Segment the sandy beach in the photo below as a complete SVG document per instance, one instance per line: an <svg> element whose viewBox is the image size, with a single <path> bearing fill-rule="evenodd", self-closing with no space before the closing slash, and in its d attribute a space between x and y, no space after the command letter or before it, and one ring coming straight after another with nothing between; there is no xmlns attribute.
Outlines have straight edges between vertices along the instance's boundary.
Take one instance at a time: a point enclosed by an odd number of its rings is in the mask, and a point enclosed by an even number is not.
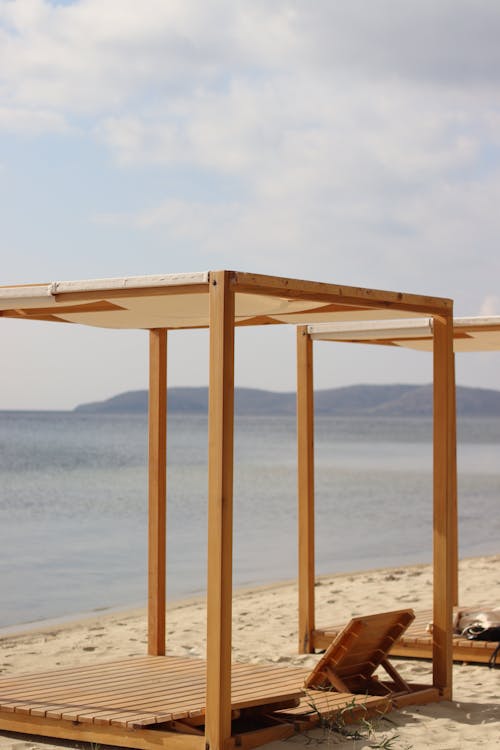
<svg viewBox="0 0 500 750"><path fill-rule="evenodd" d="M346 740L334 734L323 735L319 729L311 737L297 736L287 740L288 744L304 746L310 742L357 750L370 747L388 737L394 737L393 749L433 747L437 750L458 750L462 748L500 748L500 670L481 666L455 664L454 669L454 701L393 711L387 720L380 720L373 739ZM109 614L2 637L0 641L0 676L145 654L146 645L146 624L144 610ZM313 666L318 657L297 655L296 607L297 593L295 584L289 583L236 592L234 600L233 653L235 661ZM322 577L317 582L317 618L322 624L347 622L351 616L407 607L422 609L431 607L432 587L430 566L413 566ZM169 608L167 624L168 654L203 658L205 645L205 604L201 599L177 603ZM461 604L483 603L496 604L500 603L500 555L462 560L460 567ZM0 750L56 747L53 743L22 736L0 734ZM430 661L398 660L398 668L406 679L425 683L430 674ZM74 742L57 746L77 747ZM286 747L281 743L273 743L270 747Z"/></svg>

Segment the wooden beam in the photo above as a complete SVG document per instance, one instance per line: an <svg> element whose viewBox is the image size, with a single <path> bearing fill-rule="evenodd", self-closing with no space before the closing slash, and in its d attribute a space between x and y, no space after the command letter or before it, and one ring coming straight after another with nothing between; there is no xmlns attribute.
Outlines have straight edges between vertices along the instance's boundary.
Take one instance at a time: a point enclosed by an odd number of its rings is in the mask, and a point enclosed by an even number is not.
<svg viewBox="0 0 500 750"><path fill-rule="evenodd" d="M1 711L0 716L0 731L17 732L25 734L36 735L80 742L88 742L96 746L103 744L142 750L204 750L204 738L153 729L137 729L125 730L119 727L111 726L98 726L94 724L86 724L76 721L66 721Z"/></svg>
<svg viewBox="0 0 500 750"><path fill-rule="evenodd" d="M296 729L293 723L276 725L242 733L233 737L226 747L226 750L232 750L232 748L243 750L252 750L257 747L274 742L283 741L292 736L296 733Z"/></svg>
<svg viewBox="0 0 500 750"><path fill-rule="evenodd" d="M165 639L166 579L166 461L167 363L167 331L163 329L151 329L150 334L149 422L149 459L148 463L149 479L148 561L148 654L153 655L164 655L166 646Z"/></svg>
<svg viewBox="0 0 500 750"><path fill-rule="evenodd" d="M457 464L457 442L456 419L456 369L455 365L456 359L454 352L451 358L451 366L449 372L449 383L448 392L450 400L451 440L451 447L450 445L452 463L451 470L452 493L451 524L452 585L452 602L453 606L459 606L459 530L458 507Z"/></svg>
<svg viewBox="0 0 500 750"><path fill-rule="evenodd" d="M311 635L315 625L315 549L314 526L314 395L313 372L313 342L307 331L307 326L298 326L297 331L297 439L298 461L298 559L299 653L313 653Z"/></svg>
<svg viewBox="0 0 500 750"><path fill-rule="evenodd" d="M434 321L433 361L434 365L434 509L433 532L433 574L434 580L433 603L433 685L445 699L450 699L452 694L452 620L453 586L453 499L454 485L453 474L455 467L453 456L453 438L454 434L451 385L452 381L453 355L453 317L437 317Z"/></svg>
<svg viewBox="0 0 500 750"><path fill-rule="evenodd" d="M210 377L209 400L209 453L208 548L207 625L207 658L206 737L207 750L223 750L231 736L231 678L232 598L233 444L234 405L234 294L230 288L228 272L218 272L210 275Z"/></svg>
<svg viewBox="0 0 500 750"><path fill-rule="evenodd" d="M346 305L359 307L400 310L417 312L426 315L447 315L453 308L452 300L445 298L427 296L388 291L337 285L320 282L315 282L286 278L239 272L230 272L232 285L235 292L276 296L293 299L299 299ZM211 278L214 272L210 272Z"/></svg>

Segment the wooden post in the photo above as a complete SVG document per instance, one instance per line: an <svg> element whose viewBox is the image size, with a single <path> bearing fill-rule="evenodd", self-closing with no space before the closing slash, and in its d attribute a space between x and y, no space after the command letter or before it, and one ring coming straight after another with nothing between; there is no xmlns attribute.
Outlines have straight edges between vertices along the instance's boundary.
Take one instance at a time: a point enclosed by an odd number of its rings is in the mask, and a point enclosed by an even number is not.
<svg viewBox="0 0 500 750"><path fill-rule="evenodd" d="M298 576L299 620L299 653L313 653L311 638L315 625L315 549L314 526L314 396L313 373L313 343L307 332L307 326L298 326L297 331L297 435L298 457Z"/></svg>
<svg viewBox="0 0 500 750"><path fill-rule="evenodd" d="M451 416L451 426L452 442L451 446L452 456L451 478L452 484L452 517L451 521L452 533L452 604L457 607L459 603L459 531L458 508L457 452L456 408L456 377L455 356L454 352L451 361L449 389Z"/></svg>
<svg viewBox="0 0 500 750"><path fill-rule="evenodd" d="M166 441L167 381L166 377L167 333L166 329L151 329L150 334L149 416L149 510L148 533L148 655L165 655L166 565Z"/></svg>
<svg viewBox="0 0 500 750"><path fill-rule="evenodd" d="M233 440L234 408L234 294L230 286L231 272L211 272L209 297L210 313L209 452L208 549L207 622L207 679L205 739L209 750L222 750L231 736L231 673L232 605Z"/></svg>
<svg viewBox="0 0 500 750"><path fill-rule="evenodd" d="M454 499L453 495L456 482L452 479L455 468L453 440L454 436L453 417L454 411L452 407L454 394L451 388L453 377L453 317L435 317L434 322L434 493L433 556L434 597L433 612L433 684L444 698L450 699L452 695L452 625L454 545L453 511Z"/></svg>

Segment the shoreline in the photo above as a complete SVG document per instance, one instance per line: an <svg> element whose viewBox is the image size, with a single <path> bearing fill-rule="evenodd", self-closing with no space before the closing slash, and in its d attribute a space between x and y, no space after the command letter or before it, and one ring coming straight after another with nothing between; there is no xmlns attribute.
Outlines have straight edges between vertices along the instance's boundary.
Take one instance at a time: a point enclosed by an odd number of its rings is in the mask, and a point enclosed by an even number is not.
<svg viewBox="0 0 500 750"><path fill-rule="evenodd" d="M132 617L145 617L147 612L146 605L132 605L128 606L104 607L86 612L82 612L0 627L0 644L7 639L40 634L50 631L70 630L119 617L125 619ZM390 574L399 573L406 570L416 571L431 568L431 563L413 563L355 570L347 572L325 573L315 575L316 586L320 586L326 581L368 575ZM241 586L233 590L233 600L243 597L296 586L297 579L290 579L249 586ZM177 598L167 603L167 613L193 606L204 606L206 601L206 594L200 594L193 596ZM500 556L494 554L466 556L460 559L460 564L492 558L500 560Z"/></svg>
<svg viewBox="0 0 500 750"><path fill-rule="evenodd" d="M121 604L109 606L98 606L92 609L74 612L4 625L0 625L0 643L3 639L57 628L78 626L79 623L84 623L116 615L127 616L146 612L146 604L137 603ZM430 566L430 562L414 561L410 558L397 563L392 561L388 565L364 567L347 570L340 570L334 573L326 572L316 573L316 581L337 577L352 576L411 568L424 568ZM242 594L289 586L296 584L296 578L238 585L233 590L233 596L236 597ZM205 601L206 593L194 593L185 595L176 595L171 600L167 600L167 612L192 604ZM466 561L494 556L496 552L488 550L465 555L460 561Z"/></svg>
<svg viewBox="0 0 500 750"><path fill-rule="evenodd" d="M146 615L146 605L131 605L129 606L103 607L88 611L69 614L0 627L0 642L7 638L14 638L32 634L44 633L44 632L88 625L117 616L124 618L142 615ZM375 574L400 570L406 568L426 568L430 563L410 563L396 566L386 566L378 568L357 569L352 571L327 574L323 573L316 576L316 581L360 575L371 573ZM237 597L296 585L296 579L288 579L268 583L237 587L233 592L233 599ZM198 604L203 604L206 600L205 593L192 596L176 598L167 603L167 612ZM472 559L486 556L482 555L464 559Z"/></svg>

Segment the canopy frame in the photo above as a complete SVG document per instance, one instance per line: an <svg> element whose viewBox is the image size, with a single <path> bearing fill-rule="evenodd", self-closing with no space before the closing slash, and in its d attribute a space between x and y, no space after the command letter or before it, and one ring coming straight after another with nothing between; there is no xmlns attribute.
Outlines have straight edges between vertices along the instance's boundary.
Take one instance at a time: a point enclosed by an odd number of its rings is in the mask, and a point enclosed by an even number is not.
<svg viewBox="0 0 500 750"><path fill-rule="evenodd" d="M166 401L164 394L166 383L167 328L209 327L210 336L207 630L207 674L205 746L208 750L224 750L234 744L231 734L232 539L234 383L234 329L236 325L260 325L270 323L297 323L297 316L306 322L340 316L363 314L433 316L439 332L435 342L435 380L438 391L445 394L450 373L451 335L453 304L449 299L344 286L223 270L200 275L178 275L174 283L170 277L87 281L0 288L0 316L22 319L49 320L96 324L94 316L114 311L108 306L117 300L175 297L174 311L185 295L208 295L208 313L192 323L184 317L158 326L158 308L147 326L139 315L137 325L133 325L133 312L130 326L150 330L149 487L149 553L148 652L153 655L165 654L165 625ZM451 461L450 402L446 398L437 411L435 436L442 442L436 449L442 462L435 470L435 542L444 545L439 554L443 567L435 576L437 621L434 660L434 685L443 697L451 697L451 556L450 551L451 501ZM309 423L301 426L306 447L299 448L303 489L300 496L310 495L312 450L310 419L311 400L308 395L301 403L300 410ZM237 309L247 294L266 303L259 314L237 315ZM306 512L301 522L311 537L310 516ZM307 346L302 360L312 363ZM67 311L74 305L81 306L78 312Z"/></svg>
<svg viewBox="0 0 500 750"><path fill-rule="evenodd" d="M403 347L423 351L434 352L434 422L444 398L444 392L439 396L436 374L437 363L435 339L439 335L435 318L424 320L396 320L311 324L301 328L301 335L310 347L311 367L310 382L304 385L304 367L300 365L301 355L298 351L298 393L310 388L312 400L312 341L331 341ZM449 382L447 396L449 401L451 441L448 447L452 454L448 456L451 468L452 497L450 529L448 538L451 558L451 583L453 604L459 604L458 572L458 518L457 495L455 352L487 352L500 350L500 316L454 317L453 324L453 353L450 358L448 373ZM324 639L322 630L317 632L317 638L312 636L315 629L314 610L314 537L303 531L303 526L299 536L299 651L311 651L315 639L320 645ZM467 650L459 644L454 647L461 660L488 661L480 649L476 649L477 653L466 656ZM300 502L314 518L314 499L303 493ZM400 656L413 651L411 640L396 650ZM434 569L438 563L440 551L435 532L434 555ZM414 655L425 655L420 643ZM436 433L434 439L435 452L434 462L441 460L436 455ZM436 533L436 524L440 519L435 517L434 524ZM301 341L300 335L297 342L300 349Z"/></svg>

